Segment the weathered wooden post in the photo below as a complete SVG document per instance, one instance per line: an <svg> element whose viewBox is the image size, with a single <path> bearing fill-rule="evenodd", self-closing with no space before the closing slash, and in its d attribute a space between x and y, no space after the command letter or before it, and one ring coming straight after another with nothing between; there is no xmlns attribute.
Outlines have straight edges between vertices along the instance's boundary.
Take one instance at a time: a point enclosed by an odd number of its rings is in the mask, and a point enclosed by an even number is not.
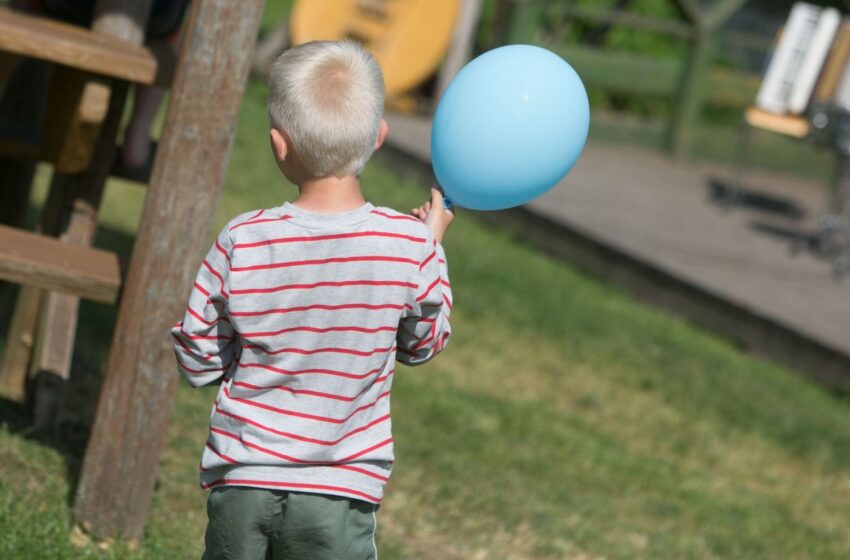
<svg viewBox="0 0 850 560"><path fill-rule="evenodd" d="M177 380L176 368L169 349L168 329L179 317L195 267L210 238L210 230L224 177L264 0L194 0L183 39L167 117L129 269L95 420L78 485L74 510L78 522L93 533L136 539L142 534L156 478L157 467Z"/></svg>

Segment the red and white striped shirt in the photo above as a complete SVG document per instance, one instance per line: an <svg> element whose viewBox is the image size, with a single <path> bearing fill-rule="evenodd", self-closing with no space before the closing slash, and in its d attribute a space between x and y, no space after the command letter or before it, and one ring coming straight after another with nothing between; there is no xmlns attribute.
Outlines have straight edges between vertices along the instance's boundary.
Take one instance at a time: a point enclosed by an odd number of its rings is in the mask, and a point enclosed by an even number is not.
<svg viewBox="0 0 850 560"><path fill-rule="evenodd" d="M339 495L379 503L394 460L390 416L390 392L396 361L411 365L422 364L444 349L450 335L449 317L452 299L444 251L425 224L413 217L367 204L349 213L315 214L289 204L242 215L231 221L221 232L199 269L183 320L172 329L179 368L193 386L221 383L211 416L209 436L201 460L201 485L206 488L229 484Z"/></svg>

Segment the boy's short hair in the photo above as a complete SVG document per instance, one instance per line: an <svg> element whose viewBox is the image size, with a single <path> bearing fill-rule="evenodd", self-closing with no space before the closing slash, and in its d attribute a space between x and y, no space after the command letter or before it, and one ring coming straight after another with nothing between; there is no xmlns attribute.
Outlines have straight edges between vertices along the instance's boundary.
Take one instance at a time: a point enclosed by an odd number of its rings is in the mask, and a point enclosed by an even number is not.
<svg viewBox="0 0 850 560"><path fill-rule="evenodd" d="M285 131L310 178L333 176L359 175L372 153L379 133L384 101L384 82L380 67L374 58L361 46L351 41L317 41L296 46L284 52L273 65L269 81L268 108L272 127Z"/></svg>

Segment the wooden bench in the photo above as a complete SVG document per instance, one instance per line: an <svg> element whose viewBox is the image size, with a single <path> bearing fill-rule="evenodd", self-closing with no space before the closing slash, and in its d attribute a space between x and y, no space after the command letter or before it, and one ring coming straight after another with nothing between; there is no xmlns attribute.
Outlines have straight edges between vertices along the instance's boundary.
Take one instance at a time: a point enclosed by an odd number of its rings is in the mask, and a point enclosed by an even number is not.
<svg viewBox="0 0 850 560"><path fill-rule="evenodd" d="M167 85L175 62L145 46L137 46L104 34L95 33L88 29L47 18L23 13L0 6L0 51L20 56L40 59L100 75L148 85Z"/></svg>
<svg viewBox="0 0 850 560"><path fill-rule="evenodd" d="M11 61L25 57L34 58L55 64L50 83L47 113L42 131L27 130L20 122L13 126L0 122L0 155L46 161L54 164L57 171L70 174L79 173L89 165L97 138L106 115L110 97L110 78L146 85L167 86L171 81L176 60L169 50L137 45L81 27L0 7L0 50L3 62L0 66L0 82L4 81L15 67Z"/></svg>
<svg viewBox="0 0 850 560"><path fill-rule="evenodd" d="M118 258L114 253L94 248L67 243L59 239L15 228L0 225L0 279L77 296L86 299L108 303L116 303L121 284L121 276Z"/></svg>
<svg viewBox="0 0 850 560"><path fill-rule="evenodd" d="M163 325L173 324L182 312L186 292L179 286L189 286L195 266L209 239L211 223L190 223L173 218L191 212L205 216L213 216L224 177L232 138L262 12L263 0L193 0L184 31L180 62L155 163L121 298L96 414L76 488L74 515L78 525L102 538L140 539L157 476L162 437L166 430L177 379L172 361L165 361ZM59 211L68 214L67 199L72 199L70 220L56 228L64 245L43 258L31 258L43 239L25 235L0 244L7 253L0 255L0 261L25 262L38 274L28 274L22 281L46 283L50 276L55 287L67 287L52 259L68 260L61 265L78 269L75 273L94 280L101 286L91 295L104 296L117 281L116 262L108 254L99 266L79 265L99 252L84 251L79 258L69 257L72 243L81 245L92 237L100 194L113 157L128 80L114 79L111 83L110 103L91 164L79 175L56 175L45 209L56 198ZM152 0L97 0L92 30L141 44ZM0 391L6 381L20 390L23 379L8 375L5 368L0 373ZM47 357L61 357L60 372L67 371L69 353L63 348L61 353L47 352ZM66 347L73 337L67 328L56 340ZM27 345L9 334L8 351ZM54 347L43 335L37 344L41 350ZM62 327L62 321L46 321L46 327ZM7 194L13 186L2 184L0 195ZM48 297L76 298L55 293ZM58 319L76 317L65 312Z"/></svg>
<svg viewBox="0 0 850 560"><path fill-rule="evenodd" d="M37 226L40 235L4 230L0 242L0 278L21 283L10 324L7 349L0 365L0 392L16 400L24 399L25 380L31 371L48 371L66 380L69 376L79 298L115 303L120 285L116 256L89 248L94 236L103 187L110 170L129 83L164 86L170 83L176 61L172 50L143 46L144 28L150 0L99 0L91 30L0 6L0 92L5 84L15 102L5 108L0 121L0 155L17 159L2 159L2 171L11 170L10 180L3 183L2 204L28 198L32 174L13 172L39 160L52 163L54 172L47 201ZM42 63L42 75L50 79L31 84L16 73ZM30 396L39 411L40 390L36 388ZM38 87L32 93L45 93L28 100L28 87ZM52 419L36 415L36 424L49 423ZM7 224L21 227L20 219Z"/></svg>

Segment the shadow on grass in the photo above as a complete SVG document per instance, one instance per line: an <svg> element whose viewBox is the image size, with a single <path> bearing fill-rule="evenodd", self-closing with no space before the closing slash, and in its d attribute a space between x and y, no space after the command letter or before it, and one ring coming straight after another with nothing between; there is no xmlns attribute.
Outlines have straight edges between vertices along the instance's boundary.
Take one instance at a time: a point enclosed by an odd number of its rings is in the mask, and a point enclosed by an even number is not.
<svg viewBox="0 0 850 560"><path fill-rule="evenodd" d="M0 396L0 423L9 432L57 451L64 458L69 486L68 504L72 504L88 439L94 419L103 373L108 357L112 334L117 316L117 306L83 300L80 304L74 348L68 380L48 372L35 372L27 381L26 402L20 403ZM123 263L128 262L134 238L127 233L107 228L98 228L95 241L95 246L117 253ZM10 311L3 317L11 317L18 290L5 284L0 291L0 309ZM2 349L4 354L8 344L9 320L0 321L0 337L4 343ZM34 421L39 417L48 417L50 421L45 423ZM35 415L37 408L41 414Z"/></svg>

